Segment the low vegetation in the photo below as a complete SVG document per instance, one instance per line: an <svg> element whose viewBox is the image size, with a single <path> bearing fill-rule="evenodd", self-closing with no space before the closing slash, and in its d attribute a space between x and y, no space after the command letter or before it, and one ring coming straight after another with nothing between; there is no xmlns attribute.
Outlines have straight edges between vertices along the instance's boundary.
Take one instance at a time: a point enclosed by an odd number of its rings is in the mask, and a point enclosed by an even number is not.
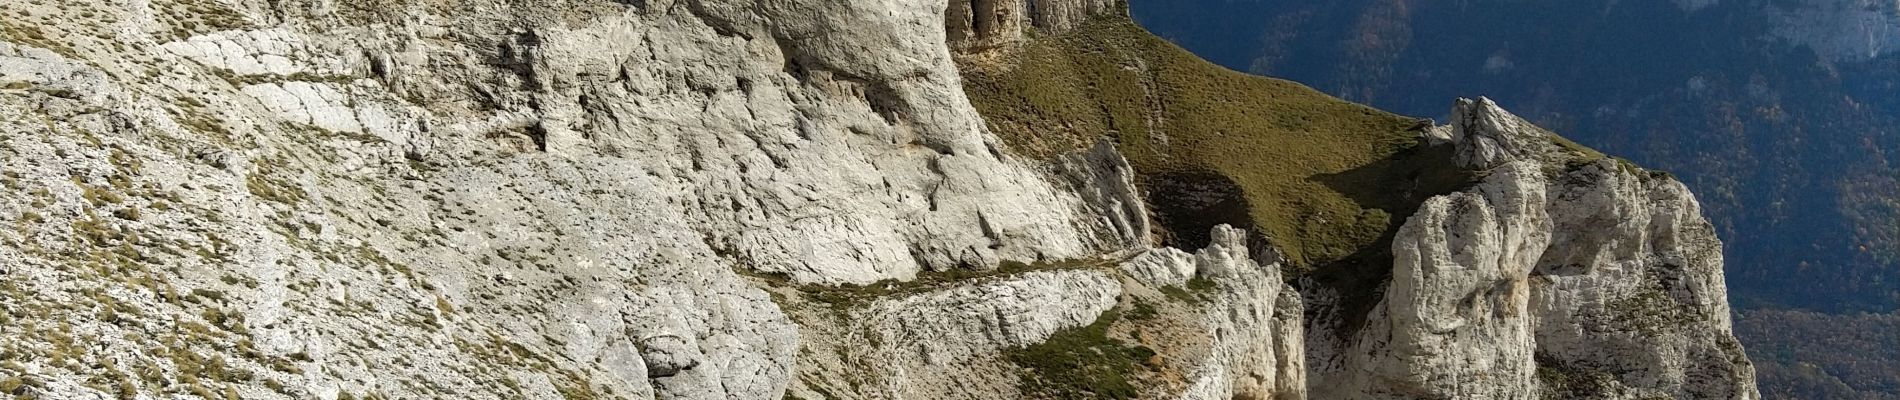
<svg viewBox="0 0 1900 400"><path fill-rule="evenodd" d="M1025 397L1048 399L1137 399L1140 394L1135 377L1147 366L1146 361L1157 354L1145 346L1127 344L1109 336L1109 329L1120 317L1116 310L1103 315L1091 325L1059 331L1043 343L1006 351L1005 356L1014 363L1027 369L1021 377L1019 386Z"/></svg>
<svg viewBox="0 0 1900 400"><path fill-rule="evenodd" d="M1475 174L1452 166L1450 146L1426 147L1420 137L1426 122L1343 101L1294 82L1245 74L1219 67L1148 33L1125 17L1103 17L1062 35L1033 37L1018 50L999 59L964 59L965 91L989 125L1017 156L1045 159L1104 139L1113 141L1134 166L1166 245L1192 249L1206 246L1208 230L1219 223L1241 227L1268 241L1285 259L1288 279L1311 277L1310 282L1350 296L1340 300L1344 313L1361 314L1378 303L1379 286L1391 275L1390 237L1426 198L1468 187ZM1349 322L1339 333L1356 332L1358 322Z"/></svg>
<svg viewBox="0 0 1900 400"><path fill-rule="evenodd" d="M1310 271L1334 264L1378 257L1389 234L1424 198L1463 187L1469 175L1450 167L1448 152L1426 150L1419 139L1421 121L1346 102L1289 81L1252 76L1218 67L1147 33L1126 18L1102 18L1068 34L1035 39L997 65L966 65L966 91L996 133L1021 156L1045 158L1105 137L1116 142L1138 170L1147 189L1171 185L1217 191L1170 198L1234 196L1216 209L1199 210L1177 218L1166 214L1168 205L1158 205L1161 223L1178 237L1171 244L1193 248L1195 235L1220 222L1250 228L1269 237L1299 271Z"/></svg>
<svg viewBox="0 0 1900 400"><path fill-rule="evenodd" d="M913 279L907 281L892 279L866 284L845 284L836 286L819 284L798 284L785 274L752 272L747 274L777 286L794 288L801 298L842 310L860 307L878 299L896 295L919 293L943 288L956 283L1011 276L1032 272L1082 269L1102 267L1122 260L1074 259L1045 262L1029 263L1006 261L993 270L955 269L944 271L922 271Z"/></svg>

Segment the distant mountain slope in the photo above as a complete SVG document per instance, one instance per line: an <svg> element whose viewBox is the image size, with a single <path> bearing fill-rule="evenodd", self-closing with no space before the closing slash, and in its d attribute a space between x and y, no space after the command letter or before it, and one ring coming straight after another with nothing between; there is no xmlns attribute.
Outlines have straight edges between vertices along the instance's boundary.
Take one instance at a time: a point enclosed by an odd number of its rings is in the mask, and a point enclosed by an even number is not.
<svg viewBox="0 0 1900 400"><path fill-rule="evenodd" d="M1764 395L1770 398L1827 399L1900 399L1900 357L1900 315L1834 315L1796 311L1742 312L1736 321L1736 334L1749 345L1749 351L1756 364Z"/></svg>

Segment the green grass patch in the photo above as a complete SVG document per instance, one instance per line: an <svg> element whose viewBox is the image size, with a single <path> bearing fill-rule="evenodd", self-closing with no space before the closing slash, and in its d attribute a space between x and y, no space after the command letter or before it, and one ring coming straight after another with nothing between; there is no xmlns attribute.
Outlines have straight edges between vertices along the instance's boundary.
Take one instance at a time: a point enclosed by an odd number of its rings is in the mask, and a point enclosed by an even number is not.
<svg viewBox="0 0 1900 400"><path fill-rule="evenodd" d="M1144 368L1148 359L1157 354L1145 346L1127 344L1108 336L1109 329L1119 318L1119 311L1111 311L1104 314L1091 325L1059 331L1044 342L1023 348L1006 350L1005 356L1012 362L1029 370L1021 376L1019 386L1025 397L1047 399L1131 399L1140 397L1140 393L1133 378Z"/></svg>
<svg viewBox="0 0 1900 400"><path fill-rule="evenodd" d="M1299 273L1338 263L1379 264L1360 260L1380 259L1391 232L1428 196L1451 192L1470 183L1470 174L1451 167L1448 148L1425 149L1419 139L1420 121L1340 100L1293 82L1248 75L1218 67L1148 33L1124 17L1101 18L1067 34L1033 39L1000 66L965 66L966 92L994 130L1018 155L1043 158L1078 148L1103 136L1115 141L1141 175L1145 189L1180 186L1191 192L1152 196L1161 225L1177 236L1192 239L1219 222L1245 227L1269 237ZM1181 199L1216 198L1228 194L1235 198L1206 209L1188 209L1180 219L1167 216ZM1183 240L1168 244L1192 248L1205 244ZM1195 190L1225 188L1233 193L1191 193Z"/></svg>
<svg viewBox="0 0 1900 400"><path fill-rule="evenodd" d="M1213 300L1217 294L1219 288L1218 284L1209 279L1197 276L1189 280L1184 287L1172 286L1164 286L1158 289L1169 299L1180 302L1198 304Z"/></svg>

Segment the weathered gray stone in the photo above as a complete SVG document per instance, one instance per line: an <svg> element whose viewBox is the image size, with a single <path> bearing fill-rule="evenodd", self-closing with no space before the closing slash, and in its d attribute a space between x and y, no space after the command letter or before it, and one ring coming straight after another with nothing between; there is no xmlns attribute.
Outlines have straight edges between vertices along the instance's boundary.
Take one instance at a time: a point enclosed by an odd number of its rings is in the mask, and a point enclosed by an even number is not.
<svg viewBox="0 0 1900 400"><path fill-rule="evenodd" d="M703 355L699 354L697 347L686 338L675 335L661 335L640 340L640 354L644 361L649 377L657 378L677 375L682 371L698 366Z"/></svg>

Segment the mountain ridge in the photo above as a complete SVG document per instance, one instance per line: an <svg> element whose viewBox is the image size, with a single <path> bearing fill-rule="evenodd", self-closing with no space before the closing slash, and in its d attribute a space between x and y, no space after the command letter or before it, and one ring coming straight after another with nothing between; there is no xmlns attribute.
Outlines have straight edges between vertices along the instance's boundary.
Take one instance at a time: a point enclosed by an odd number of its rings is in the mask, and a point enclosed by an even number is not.
<svg viewBox="0 0 1900 400"><path fill-rule="evenodd" d="M336 3L290 0L109 6L7 2L0 56L0 128L6 190L0 199L0 293L0 392L34 398L988 398L1309 398L1344 390L1369 399L1452 395L1754 398L1752 368L1730 334L1717 240L1686 190L1669 178L1570 147L1485 98L1457 103L1455 124L1439 127L1329 97L1301 85L1222 70L1142 31L1119 3L1087 1L986 2L664 1L483 2L469 8L422 2ZM1461 380L1496 363L1514 366L1484 380ZM1135 87L1103 85L1126 73L1154 84ZM1588 249L1506 239L1520 232ZM1058 79L1055 86L1019 86L1021 74ZM1377 191L1397 182L1417 187L1399 195Z"/></svg>

